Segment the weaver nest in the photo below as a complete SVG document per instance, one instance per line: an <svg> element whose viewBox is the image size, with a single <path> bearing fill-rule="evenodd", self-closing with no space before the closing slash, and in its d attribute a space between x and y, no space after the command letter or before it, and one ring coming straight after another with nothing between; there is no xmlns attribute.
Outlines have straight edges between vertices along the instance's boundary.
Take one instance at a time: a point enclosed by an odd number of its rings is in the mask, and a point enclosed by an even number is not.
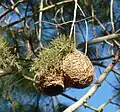
<svg viewBox="0 0 120 112"><path fill-rule="evenodd" d="M82 51L75 50L74 52L70 53L63 59L62 70L64 71L65 85L67 87L82 88L84 88L90 85L90 84L93 80L94 74L94 69L92 64L88 57L81 52Z"/></svg>
<svg viewBox="0 0 120 112"><path fill-rule="evenodd" d="M54 73L50 73L50 72L46 74L43 75L45 76L40 76L39 72L37 75L38 75L38 80L39 78L40 83L37 88L38 90L39 91L40 91L50 96L54 96L59 94L63 92L65 88L64 85L64 78L62 73L58 73L56 70Z"/></svg>
<svg viewBox="0 0 120 112"><path fill-rule="evenodd" d="M52 41L51 45L40 53L39 58L35 60L35 61L32 67L33 69L36 73L37 79L40 83L37 86L37 90L39 90L39 92L43 92L47 94L47 95L51 95L51 96L59 94L63 92L64 92L65 89L70 87L77 88L84 88L90 85L90 84L93 80L94 74L93 66L91 62L88 57L81 52L77 50L73 47L74 45L73 41L71 39L67 38L64 36L61 37L56 39Z"/></svg>

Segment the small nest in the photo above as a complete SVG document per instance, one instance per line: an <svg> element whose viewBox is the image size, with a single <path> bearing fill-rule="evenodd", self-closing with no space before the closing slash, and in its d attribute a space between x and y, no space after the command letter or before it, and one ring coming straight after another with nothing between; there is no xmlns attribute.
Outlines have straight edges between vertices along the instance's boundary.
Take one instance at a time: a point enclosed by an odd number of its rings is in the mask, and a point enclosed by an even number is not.
<svg viewBox="0 0 120 112"><path fill-rule="evenodd" d="M63 70L65 74L64 78L65 76L65 86L68 87L80 88L84 88L90 85L93 80L94 74L94 69L92 64L88 57L81 52L77 50L73 51L75 52L70 53L65 57L63 61L62 70Z"/></svg>
<svg viewBox="0 0 120 112"><path fill-rule="evenodd" d="M63 92L64 90L64 78L62 74L61 72L61 74L56 72L54 73L50 73L46 75L46 73L44 78L44 76L40 77L39 77L40 83L38 87L38 91L42 92L50 96L54 96L59 94ZM40 76L39 74L38 72L38 76Z"/></svg>

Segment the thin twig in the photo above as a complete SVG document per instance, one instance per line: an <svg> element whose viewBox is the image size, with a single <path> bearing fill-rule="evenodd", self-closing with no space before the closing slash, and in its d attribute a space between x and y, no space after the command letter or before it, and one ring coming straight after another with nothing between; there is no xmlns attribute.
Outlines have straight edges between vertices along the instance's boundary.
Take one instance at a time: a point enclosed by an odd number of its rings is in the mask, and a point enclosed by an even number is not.
<svg viewBox="0 0 120 112"><path fill-rule="evenodd" d="M102 112L107 105L116 97L119 95L120 95L120 92L114 95L110 98L107 100L109 101L107 101L98 108L99 112Z"/></svg>
<svg viewBox="0 0 120 112"><path fill-rule="evenodd" d="M53 112L55 112L55 110L54 99L55 98L51 97L51 101L53 110Z"/></svg>
<svg viewBox="0 0 120 112"><path fill-rule="evenodd" d="M78 101L77 99L70 96L66 94L62 93L61 95L75 102ZM85 105L83 106L88 108L95 111L96 112L97 112L97 109L91 106L86 103L82 105Z"/></svg>
<svg viewBox="0 0 120 112"><path fill-rule="evenodd" d="M75 21L75 23L78 23L84 21L88 19L91 19L92 17L91 15L90 17L86 17L86 18ZM61 26L67 24L74 22L72 21L68 21L63 23L57 24L57 25Z"/></svg>
<svg viewBox="0 0 120 112"><path fill-rule="evenodd" d="M115 31L115 30L113 18L113 2L115 1L111 0L110 5L110 15L111 23L113 31L114 33Z"/></svg>
<svg viewBox="0 0 120 112"><path fill-rule="evenodd" d="M33 79L30 77L23 75L22 75L24 78L36 84L40 84L38 83L40 82Z"/></svg>
<svg viewBox="0 0 120 112"><path fill-rule="evenodd" d="M69 37L71 38L72 36L73 30L75 26L76 17L77 9L77 0L74 0L75 4L74 13L73 21L71 27L71 29Z"/></svg>
<svg viewBox="0 0 120 112"><path fill-rule="evenodd" d="M104 31L109 35L110 35L110 34L104 26L95 15L94 17L95 19ZM105 41L106 43L113 47L113 44L109 42L106 40Z"/></svg>
<svg viewBox="0 0 120 112"><path fill-rule="evenodd" d="M40 12L43 12L53 8L57 6L65 5L65 4L75 1L73 0L64 0L66 1L59 2L55 4L53 4L42 9L43 10L38 10L37 12L30 14L25 17L21 18L21 19L14 22L10 24L3 27L4 28L10 27L25 20L27 18L33 17L34 16Z"/></svg>
<svg viewBox="0 0 120 112"><path fill-rule="evenodd" d="M118 83L119 85L120 83L120 77L119 79L120 76L117 76L116 74L114 75Z"/></svg>
<svg viewBox="0 0 120 112"><path fill-rule="evenodd" d="M104 26L94 14L94 18L104 31L109 35L110 34Z"/></svg>
<svg viewBox="0 0 120 112"><path fill-rule="evenodd" d="M92 61L97 61L109 59L115 56L113 55L105 57L94 58L90 59Z"/></svg>
<svg viewBox="0 0 120 112"><path fill-rule="evenodd" d="M15 5L14 3L10 8L6 10L0 15L0 20L2 18L10 12L14 10L20 3L24 3L26 1L23 0L18 1Z"/></svg>
<svg viewBox="0 0 120 112"><path fill-rule="evenodd" d="M120 103L118 103L111 101L110 103L115 105L119 107L120 107Z"/></svg>
<svg viewBox="0 0 120 112"><path fill-rule="evenodd" d="M87 46L88 36L88 25L86 19L85 21L86 30L86 34L85 41L86 39L85 46L85 56L87 53L87 48L88 44ZM79 9L80 9L81 12L84 18L86 18L86 16L81 7L79 7L81 6L77 4Z"/></svg>
<svg viewBox="0 0 120 112"><path fill-rule="evenodd" d="M52 22L46 21L43 20L42 23L46 23L52 25L62 28L64 28L62 26L66 24L72 23L74 21L69 21L58 24ZM86 18L75 21L75 23L79 23L88 19L91 19L93 17L86 17ZM38 21L36 22L34 23L37 24L40 22Z"/></svg>
<svg viewBox="0 0 120 112"><path fill-rule="evenodd" d="M93 62L92 61L93 65L95 65L106 68L108 66L101 64L103 63ZM116 69L114 68L110 71L112 71L118 75L119 76L120 76L120 72Z"/></svg>
<svg viewBox="0 0 120 112"><path fill-rule="evenodd" d="M17 7L13 9L15 10L15 11L20 18L20 13ZM10 0L11 3L14 7L15 4L13 0Z"/></svg>
<svg viewBox="0 0 120 112"><path fill-rule="evenodd" d="M38 38L40 45L41 49L43 46L41 42L41 38L42 34L41 36L42 32L42 16L43 12L39 12L39 31ZM41 0L40 5L40 10L44 9L43 8L43 0Z"/></svg>
<svg viewBox="0 0 120 112"><path fill-rule="evenodd" d="M117 88L116 85L114 85L107 80L105 80L107 84L113 88L114 89L119 91L120 89L120 88Z"/></svg>

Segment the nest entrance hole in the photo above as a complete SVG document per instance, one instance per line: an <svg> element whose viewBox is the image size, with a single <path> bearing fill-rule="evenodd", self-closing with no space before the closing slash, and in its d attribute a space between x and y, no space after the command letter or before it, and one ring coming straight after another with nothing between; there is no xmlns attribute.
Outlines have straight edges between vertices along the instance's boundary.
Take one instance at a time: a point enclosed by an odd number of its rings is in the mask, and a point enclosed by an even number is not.
<svg viewBox="0 0 120 112"><path fill-rule="evenodd" d="M59 84L55 85L57 84L52 84L50 85L49 85L45 88L44 89L45 94L49 95L50 96L55 96L63 92L64 90L64 89L63 85Z"/></svg>

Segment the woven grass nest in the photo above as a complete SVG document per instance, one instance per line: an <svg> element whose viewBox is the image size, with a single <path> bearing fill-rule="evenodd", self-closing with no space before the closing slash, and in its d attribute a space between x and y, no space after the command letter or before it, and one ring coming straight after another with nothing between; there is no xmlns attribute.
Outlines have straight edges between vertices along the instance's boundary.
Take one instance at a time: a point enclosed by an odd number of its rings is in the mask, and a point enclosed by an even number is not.
<svg viewBox="0 0 120 112"><path fill-rule="evenodd" d="M74 51L73 52L68 54L64 59L63 61L62 68L65 74L64 73L65 77L64 75L65 79L65 86L68 87L80 88L84 88L90 85L90 84L93 80L94 75L94 71L93 66L91 62L88 57L81 52L81 51L76 50Z"/></svg>
<svg viewBox="0 0 120 112"><path fill-rule="evenodd" d="M51 96L57 95L63 92L64 92L65 89L70 87L77 88L84 88L90 85L90 84L93 80L94 74L93 66L91 62L87 56L86 56L81 52L77 50L73 47L74 45L73 41L70 39L64 36L62 36L52 41L49 47L44 50L39 54L39 58L37 58L32 66L32 71L33 69L36 73L36 80L40 82L37 86L36 86L39 92L43 92Z"/></svg>
<svg viewBox="0 0 120 112"><path fill-rule="evenodd" d="M38 72L38 76L40 76L39 78L40 84L39 83L37 90L38 88L38 91L42 92L50 96L54 96L59 94L63 92L65 87L64 86L64 78L62 74L55 72L57 73L53 73L45 74L45 76L41 77L41 73L40 75Z"/></svg>

